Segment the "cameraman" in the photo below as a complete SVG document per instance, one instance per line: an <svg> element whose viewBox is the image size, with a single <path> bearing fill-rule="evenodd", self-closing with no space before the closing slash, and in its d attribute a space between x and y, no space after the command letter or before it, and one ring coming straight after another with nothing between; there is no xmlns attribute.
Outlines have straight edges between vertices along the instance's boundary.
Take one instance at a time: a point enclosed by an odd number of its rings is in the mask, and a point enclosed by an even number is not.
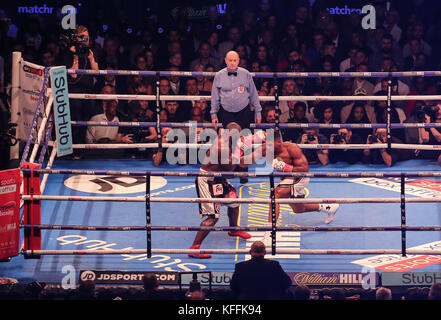
<svg viewBox="0 0 441 320"><path fill-rule="evenodd" d="M319 129L303 128L303 133L297 140L297 144L328 144L329 140L324 135L319 133ZM315 164L320 163L323 165L327 165L329 161L328 156L328 149L303 149L302 151L310 164Z"/></svg>
<svg viewBox="0 0 441 320"><path fill-rule="evenodd" d="M406 160L410 157L407 156L407 150L392 149L389 151L386 149L364 149L363 152L363 159L362 159L364 163L381 164L385 164L389 167L393 166L396 161L402 160ZM366 143L369 144L382 144L387 142L387 132L386 128L378 128L374 130L374 134L368 135ZM392 136L391 139L391 143L397 143L402 144L402 142L399 138Z"/></svg>
<svg viewBox="0 0 441 320"><path fill-rule="evenodd" d="M84 26L80 25L75 29L75 34L70 37L65 44L65 51L63 57L63 63L67 69L89 69L98 70L98 63L96 62L94 53L90 48L90 41L88 29ZM68 74L68 87L69 93L94 93L95 80L94 76L73 74ZM94 100L70 99L70 105L71 119L75 121L85 121L90 118L94 109ZM73 139L74 143L83 143L86 131L86 127L82 126L74 126L72 129Z"/></svg>
<svg viewBox="0 0 441 320"><path fill-rule="evenodd" d="M346 162L350 164L354 164L362 159L363 151L360 149L329 149L329 160L331 163L342 162ZM338 129L337 134L331 134L330 139L330 144L363 144L363 139L358 135L353 133L351 129L347 128Z"/></svg>

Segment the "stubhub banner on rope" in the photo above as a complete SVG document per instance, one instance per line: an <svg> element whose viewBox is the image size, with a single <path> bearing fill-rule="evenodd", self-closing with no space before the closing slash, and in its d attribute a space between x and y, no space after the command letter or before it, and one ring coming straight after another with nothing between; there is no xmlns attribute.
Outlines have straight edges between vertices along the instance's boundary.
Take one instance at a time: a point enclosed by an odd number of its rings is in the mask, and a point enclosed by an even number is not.
<svg viewBox="0 0 441 320"><path fill-rule="evenodd" d="M60 67L51 68L50 72L52 88L54 99L55 121L57 144L57 156L64 156L73 153L72 142L71 120L70 117L70 108L68 95L67 76L65 65Z"/></svg>
<svg viewBox="0 0 441 320"><path fill-rule="evenodd" d="M0 171L0 259L10 258L18 255L19 251L19 229L20 201L20 186L21 178L19 169L8 170Z"/></svg>

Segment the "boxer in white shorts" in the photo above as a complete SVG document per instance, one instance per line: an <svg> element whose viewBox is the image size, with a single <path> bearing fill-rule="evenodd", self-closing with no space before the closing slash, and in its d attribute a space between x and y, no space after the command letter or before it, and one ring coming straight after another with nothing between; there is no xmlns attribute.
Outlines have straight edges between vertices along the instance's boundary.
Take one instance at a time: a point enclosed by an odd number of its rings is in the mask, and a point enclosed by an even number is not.
<svg viewBox="0 0 441 320"><path fill-rule="evenodd" d="M309 167L308 162L302 151L295 143L287 142L282 142L280 132L276 130L274 136L274 153L273 168L280 172L309 172ZM275 189L275 199L286 198L305 198L305 189L310 179L308 178L283 178ZM339 204L321 204L291 203L290 206L296 214L305 212L318 211L326 213L325 223L329 223L333 221L335 214L339 207ZM267 246L271 246L271 231L266 231L262 242ZM276 203L276 222L280 212L280 205ZM268 225L271 225L272 210L270 205Z"/></svg>

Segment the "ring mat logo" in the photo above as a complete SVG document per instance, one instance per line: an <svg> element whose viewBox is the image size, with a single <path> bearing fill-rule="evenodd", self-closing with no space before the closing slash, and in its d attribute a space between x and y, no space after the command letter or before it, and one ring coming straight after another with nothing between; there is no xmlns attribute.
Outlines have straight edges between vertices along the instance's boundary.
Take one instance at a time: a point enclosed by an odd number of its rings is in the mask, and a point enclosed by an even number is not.
<svg viewBox="0 0 441 320"><path fill-rule="evenodd" d="M64 181L64 185L69 188L74 190L88 193L121 194L145 192L146 177L140 176L132 176L128 177L122 176L101 176L77 175L68 178ZM167 184L167 180L162 177L151 177L151 190L153 190L161 188Z"/></svg>

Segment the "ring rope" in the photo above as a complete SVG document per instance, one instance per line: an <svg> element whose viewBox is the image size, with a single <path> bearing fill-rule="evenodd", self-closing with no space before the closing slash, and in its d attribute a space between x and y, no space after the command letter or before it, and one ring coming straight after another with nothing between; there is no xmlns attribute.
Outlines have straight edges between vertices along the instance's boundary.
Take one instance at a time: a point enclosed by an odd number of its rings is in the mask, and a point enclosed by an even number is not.
<svg viewBox="0 0 441 320"><path fill-rule="evenodd" d="M264 227L220 227L198 226L144 226L94 226L72 225L47 225L39 224L37 225L21 224L20 227L25 229L58 230L74 230L97 231L144 231L150 229L153 231L216 231L250 231L254 232L265 231L273 231L272 226ZM363 226L341 227L325 227L304 226L300 227L277 227L277 231L282 232L290 231L301 232L322 232L327 231L332 232L351 231L349 232L370 231L402 231L404 227L400 226ZM404 230L409 231L441 231L441 226L406 226Z"/></svg>
<svg viewBox="0 0 441 320"><path fill-rule="evenodd" d="M189 171L149 171L150 176L161 176L198 177L224 177L228 178L237 177L269 177L270 173L276 177L294 177L299 178L303 177L334 178L353 178L360 177L367 178L371 177L384 178L399 178L403 174L407 177L441 177L441 171L420 171L398 172L328 172L324 171L308 172L275 172L271 173L257 172L235 172L227 171L211 172ZM40 174L72 174L95 175L107 175L130 176L146 176L146 171L133 171L111 170L97 170L75 169L33 169L33 172ZM22 169L22 173L31 173L31 169Z"/></svg>
<svg viewBox="0 0 441 320"><path fill-rule="evenodd" d="M303 78L334 77L355 77L376 78L399 77L432 76L437 77L441 76L441 71L406 71L402 72L278 72L274 73L264 72L257 72L251 73L252 76L260 78L272 78L275 76L282 78L290 78L294 77ZM67 69L67 74L92 75L100 75L105 76L105 75L128 76L138 75L143 76L156 76L159 72L159 76L177 76L200 77L214 77L216 72L177 71L148 71L126 70L104 70L82 69Z"/></svg>
<svg viewBox="0 0 441 320"><path fill-rule="evenodd" d="M278 254L323 255L361 255L384 254L401 254L401 249L361 249L357 250L349 249L292 249L280 248L277 252ZM104 255L113 254L117 255L130 254L147 254L147 249L125 249L121 250L113 249L97 250L91 249L89 250L22 250L22 254L27 255ZM152 254L249 254L249 249L152 249ZM410 249L406 251L410 255L441 255L441 250L418 250Z"/></svg>
<svg viewBox="0 0 441 320"><path fill-rule="evenodd" d="M275 199L275 203L282 204L318 204L341 203L347 204L360 203L401 203L401 198L312 198L304 199L306 198L287 199ZM234 203L271 204L272 199L252 198L188 198L166 197L150 197L149 202L170 203L220 203L229 204ZM24 201L39 200L64 201L98 201L139 202L146 202L146 196L125 197L109 196L105 197L101 196L69 196L47 195L22 195L21 197ZM429 197L427 198L412 198L406 199L406 203L434 203L441 202L441 197Z"/></svg>

